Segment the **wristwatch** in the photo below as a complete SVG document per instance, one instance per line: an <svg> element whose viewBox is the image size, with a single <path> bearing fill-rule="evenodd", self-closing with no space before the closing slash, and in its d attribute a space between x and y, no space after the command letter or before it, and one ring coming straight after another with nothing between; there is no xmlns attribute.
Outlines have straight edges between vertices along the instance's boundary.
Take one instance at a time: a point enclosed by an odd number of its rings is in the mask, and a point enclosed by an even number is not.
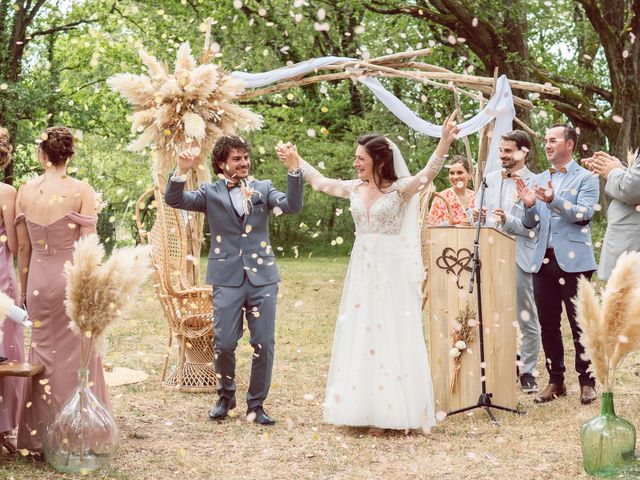
<svg viewBox="0 0 640 480"><path fill-rule="evenodd" d="M288 173L288 174L293 175L299 175L301 173L301 169L302 168L298 167L297 168L293 170L289 170Z"/></svg>

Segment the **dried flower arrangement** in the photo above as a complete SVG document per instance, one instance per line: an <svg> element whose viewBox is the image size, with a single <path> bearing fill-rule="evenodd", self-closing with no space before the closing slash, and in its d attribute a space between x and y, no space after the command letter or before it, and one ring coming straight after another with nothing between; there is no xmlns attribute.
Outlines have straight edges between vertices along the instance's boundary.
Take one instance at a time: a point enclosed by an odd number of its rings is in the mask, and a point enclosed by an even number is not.
<svg viewBox="0 0 640 480"><path fill-rule="evenodd" d="M105 251L96 235L89 235L79 239L75 244L73 261L65 264L64 273L67 280L65 305L70 321L69 327L75 334L89 339L89 348L85 351L82 341L81 368L88 368L93 348L103 353L107 327L119 317L150 273L150 246L140 246L115 249L109 259L103 262Z"/></svg>
<svg viewBox="0 0 640 480"><path fill-rule="evenodd" d="M155 170L165 176L174 167L176 154L196 146L203 152L200 158L201 163L206 153L211 151L214 143L221 136L235 133L239 130L259 129L263 117L233 103L245 90L245 83L241 80L233 77L216 65L208 63L210 56L206 40L200 66L193 57L189 43L183 43L178 50L174 72L170 73L165 65L143 50L138 53L149 72L149 76L123 73L112 76L107 81L108 85L127 99L133 105L131 132L140 136L129 145L131 150L138 151L150 146L156 151ZM200 163L195 172L198 184L211 178L205 164Z"/></svg>
<svg viewBox="0 0 640 480"><path fill-rule="evenodd" d="M630 353L640 349L640 252L624 252L619 259L600 298L590 281L583 277L579 280L577 296L573 299L577 310L577 319L582 332L580 340L585 349L585 355L591 362L590 371L602 385L605 392L611 392L615 384L616 371L623 359Z"/></svg>
<svg viewBox="0 0 640 480"><path fill-rule="evenodd" d="M476 317L476 313L471 307L468 301L465 305L464 309L460 310L458 314L451 334L452 346L449 354L452 359L453 368L450 376L449 391L452 393L455 389L462 358L462 352L470 347L474 340L474 329L478 324Z"/></svg>

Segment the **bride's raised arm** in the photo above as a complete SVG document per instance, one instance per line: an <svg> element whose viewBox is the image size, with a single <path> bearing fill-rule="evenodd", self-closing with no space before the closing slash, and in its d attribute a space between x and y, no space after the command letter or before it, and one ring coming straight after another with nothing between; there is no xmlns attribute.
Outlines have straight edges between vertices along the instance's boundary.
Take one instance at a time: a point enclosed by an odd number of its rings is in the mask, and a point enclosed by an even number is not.
<svg viewBox="0 0 640 480"><path fill-rule="evenodd" d="M314 190L326 193L333 196L344 198L349 197L350 187L353 182L352 180L346 181L328 178L323 175L316 169L300 157L298 153L295 145L279 143L275 148L278 156L283 161L289 156L296 156L302 174L305 181L310 184Z"/></svg>
<svg viewBox="0 0 640 480"><path fill-rule="evenodd" d="M432 154L426 166L415 175L403 181L402 195L405 200L409 200L419 190L421 186L426 186L434 180L443 166L451 144L459 132L459 127L457 127L455 122L456 110L445 120L442 129L442 135L436 149Z"/></svg>

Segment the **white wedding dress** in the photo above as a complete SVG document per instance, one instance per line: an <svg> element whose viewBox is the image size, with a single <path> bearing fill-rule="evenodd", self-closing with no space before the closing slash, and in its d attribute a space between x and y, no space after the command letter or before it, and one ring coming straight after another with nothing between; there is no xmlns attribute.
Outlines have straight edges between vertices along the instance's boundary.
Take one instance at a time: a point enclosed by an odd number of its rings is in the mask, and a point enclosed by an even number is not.
<svg viewBox="0 0 640 480"><path fill-rule="evenodd" d="M314 188L338 196L349 198L356 229L356 236L346 277L336 326L323 410L325 423L338 425L363 426L402 430L423 428L427 429L435 424L434 401L430 371L422 324L421 297L422 262L419 252L416 225L416 238L407 238L403 226L412 196L402 194L413 178L401 178L367 210L358 195L357 188L361 180L341 181L325 179L319 172L305 162L302 166L303 176ZM430 181L437 173L442 162L431 167ZM417 216L406 220L418 222Z"/></svg>

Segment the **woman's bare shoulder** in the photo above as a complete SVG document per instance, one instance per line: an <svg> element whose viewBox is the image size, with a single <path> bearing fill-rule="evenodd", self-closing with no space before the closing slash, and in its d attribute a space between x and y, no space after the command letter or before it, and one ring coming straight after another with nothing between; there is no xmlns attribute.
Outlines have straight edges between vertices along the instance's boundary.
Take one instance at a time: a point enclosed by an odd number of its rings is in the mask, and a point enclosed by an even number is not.
<svg viewBox="0 0 640 480"><path fill-rule="evenodd" d="M7 196L15 196L17 192L17 190L11 185L1 182L0 183L0 196L6 197Z"/></svg>

